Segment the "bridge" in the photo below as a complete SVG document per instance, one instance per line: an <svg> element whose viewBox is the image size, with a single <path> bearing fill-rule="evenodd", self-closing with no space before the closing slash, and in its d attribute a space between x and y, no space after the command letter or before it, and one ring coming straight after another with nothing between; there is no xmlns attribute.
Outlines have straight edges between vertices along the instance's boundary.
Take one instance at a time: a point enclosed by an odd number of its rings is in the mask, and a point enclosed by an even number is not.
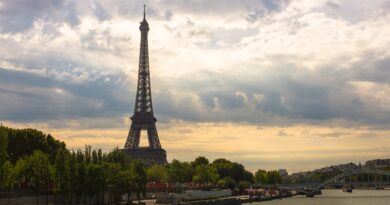
<svg viewBox="0 0 390 205"><path fill-rule="evenodd" d="M313 196L320 193L321 189L325 186L330 185L345 186L368 185L377 186L381 186L390 185L390 171L387 171L375 169L370 169L364 168L362 169L355 169L346 171L328 179L323 182L319 183L301 184L293 184L287 185L273 186L274 188L289 190L309 196ZM268 187L266 186L260 186L263 187Z"/></svg>

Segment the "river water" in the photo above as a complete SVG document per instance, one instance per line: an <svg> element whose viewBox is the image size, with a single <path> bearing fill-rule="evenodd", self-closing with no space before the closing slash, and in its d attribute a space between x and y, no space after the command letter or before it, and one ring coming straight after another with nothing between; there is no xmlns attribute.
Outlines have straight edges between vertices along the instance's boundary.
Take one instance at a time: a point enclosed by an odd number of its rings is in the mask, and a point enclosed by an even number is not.
<svg viewBox="0 0 390 205"><path fill-rule="evenodd" d="M318 195L312 198L310 198L303 196L297 196L289 198L275 200L262 202L257 202L245 204L246 205L308 205L390 205L390 190L355 190L351 193L342 192L342 190L322 190L322 195Z"/></svg>

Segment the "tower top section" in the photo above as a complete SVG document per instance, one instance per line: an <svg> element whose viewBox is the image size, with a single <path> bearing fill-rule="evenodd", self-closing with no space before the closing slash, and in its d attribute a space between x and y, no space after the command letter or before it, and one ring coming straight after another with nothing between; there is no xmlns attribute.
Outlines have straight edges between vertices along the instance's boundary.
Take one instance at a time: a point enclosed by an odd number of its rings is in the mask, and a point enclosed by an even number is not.
<svg viewBox="0 0 390 205"><path fill-rule="evenodd" d="M140 27L139 28L141 32L143 31L147 31L145 32L149 31L149 25L146 19L146 13L145 15L146 5L144 5L144 8L143 19L140 23Z"/></svg>

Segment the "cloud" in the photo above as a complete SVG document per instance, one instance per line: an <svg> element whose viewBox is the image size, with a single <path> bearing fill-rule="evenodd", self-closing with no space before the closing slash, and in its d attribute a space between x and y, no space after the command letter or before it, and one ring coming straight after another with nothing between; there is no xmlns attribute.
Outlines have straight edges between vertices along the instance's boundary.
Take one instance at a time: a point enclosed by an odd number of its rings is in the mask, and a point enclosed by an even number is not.
<svg viewBox="0 0 390 205"><path fill-rule="evenodd" d="M335 126L352 127L387 132L390 121L389 97L390 61L389 41L390 31L389 1L379 0L358 4L351 0L335 1L288 0L199 1L165 0L147 2L147 18L150 25L149 47L153 102L156 116L168 136L165 140L176 139L170 132L196 132L192 127L185 126L173 131L174 122L193 123L195 127L202 127L201 123L211 123L210 127L233 123L237 126L275 126L280 127L271 135L283 139L300 136L282 128L299 125L310 126ZM118 128L129 129L129 117L132 113L138 68L139 48L139 22L142 17L143 0L129 2L124 0L104 1L22 1L4 1L0 3L0 118L1 122L41 126L45 129L68 129L64 136L72 135L70 130L89 130ZM343 130L329 130L325 133L301 133L324 141L351 135ZM242 152L240 156L247 156L247 163L256 163L250 153ZM282 157L282 152L276 156L269 156L263 163L270 163L274 158ZM209 139L217 144L220 135L216 132ZM178 148L170 147L177 155L183 152ZM355 140L356 149L360 149L360 140ZM222 149L210 156L228 152ZM324 162L319 153L314 158ZM90 131L87 138L98 133ZM85 142L80 134L78 143ZM205 142L190 142L200 146ZM379 144L370 144L372 150ZM194 153L208 151L196 149ZM105 144L103 139L95 144ZM236 140L236 136L224 136ZM306 159L308 164L315 162ZM268 133L256 133L260 136Z"/></svg>
<svg viewBox="0 0 390 205"><path fill-rule="evenodd" d="M40 20L50 22L64 22L69 24L73 26L78 25L80 21L77 14L77 8L76 1L49 0L45 1L35 0L21 0L19 1L4 1L0 8L0 31L5 33L9 32L13 33L18 32L22 32L27 30L33 28L35 22Z"/></svg>
<svg viewBox="0 0 390 205"><path fill-rule="evenodd" d="M93 82L88 82L85 78L91 76L76 75L71 82L53 79L50 75L40 76L24 72L0 69L0 84L2 89L0 89L2 105L0 107L0 118L20 122L29 122L33 121L42 122L56 120L69 120L88 117L111 117L116 118L121 117L127 113L123 110L129 111L130 102L127 98L122 96L117 93L113 93L111 89L115 89L121 93L131 92L126 87L122 87L120 83L116 83L121 79L114 79L118 76L100 76ZM100 80L109 77L114 81L106 81ZM53 123L54 127L57 124Z"/></svg>

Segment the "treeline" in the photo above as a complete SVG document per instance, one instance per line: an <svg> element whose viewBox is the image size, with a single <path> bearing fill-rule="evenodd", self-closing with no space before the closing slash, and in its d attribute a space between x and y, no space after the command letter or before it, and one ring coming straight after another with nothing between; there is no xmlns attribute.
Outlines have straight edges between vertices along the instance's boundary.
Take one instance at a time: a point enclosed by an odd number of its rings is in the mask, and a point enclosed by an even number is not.
<svg viewBox="0 0 390 205"><path fill-rule="evenodd" d="M148 168L147 171L148 181L178 183L187 183L192 182L197 183L214 184L226 188L234 188L238 186L246 186L253 183L253 174L245 169L245 167L241 164L224 159L217 159L210 163L208 159L202 156L201 156L190 162L181 162L178 160L174 160L170 163L166 165L154 165Z"/></svg>
<svg viewBox="0 0 390 205"><path fill-rule="evenodd" d="M123 152L118 149L108 153L102 153L101 150L92 150L90 146L86 146L84 151L80 150L70 152L61 148L57 153L53 164L50 161L48 155L39 150L34 151L32 155L22 157L14 164L7 160L3 165L3 168L0 174L1 178L2 189L8 193L14 189L16 184L20 188L24 185L28 185L27 189L32 189L36 192L37 200L37 204L39 204L39 195L45 194L45 203L48 204L48 195L54 193L56 203L82 204L103 204L107 201L117 203L121 200L123 194L128 194L129 200L132 194L136 195L138 199L146 192L146 185L147 181L145 169L141 161L137 160L133 160L129 162ZM104 198L109 195L109 198Z"/></svg>
<svg viewBox="0 0 390 205"><path fill-rule="evenodd" d="M118 203L121 199L122 195L127 193L129 197L133 194L138 198L146 192L146 185L147 181L145 168L141 161L137 160L130 160L122 151L117 148L110 152L104 153L99 149L94 149L90 146L85 146L85 150L70 151L66 149L65 143L59 141L37 130L31 129L14 129L0 126L0 191L9 193L12 191L35 191L37 198L37 204L39 204L39 195L45 194L46 205L48 202L48 194L55 194L55 201L59 203L76 203L101 204L108 201Z"/></svg>
<svg viewBox="0 0 390 205"><path fill-rule="evenodd" d="M210 183L222 188L248 188L252 183L261 184L278 184L282 183L282 178L276 170L267 171L259 169L254 176L250 171L246 170L244 166L238 163L230 161L226 159L217 159L210 163L206 157L200 156L190 163L186 162L181 162L177 160L174 160L170 163L166 165L154 165L148 168L146 172L147 172L148 181L177 183L175 182L186 183L190 182L199 183Z"/></svg>
<svg viewBox="0 0 390 205"><path fill-rule="evenodd" d="M282 182L282 178L279 173L279 172L275 170L267 171L259 169L255 174L254 177L254 182L257 184L269 185L270 184L281 184Z"/></svg>
<svg viewBox="0 0 390 205"><path fill-rule="evenodd" d="M85 150L68 151L64 142L55 139L51 136L34 129L14 129L0 126L0 191L5 192L29 190L35 191L38 205L39 195L46 194L46 204L48 194L54 194L56 203L78 203L101 204L108 201L117 203L121 200L121 196L127 193L129 197L135 195L137 199L146 192L147 182L187 183L191 182L210 185L216 187L235 189L248 188L252 183L271 184L281 183L281 179L277 171L267 171L259 170L254 175L241 164L224 159L217 159L211 162L205 157L197 157L193 162L183 162L175 160L165 165L155 165L145 168L141 161L129 159L127 155L117 148L110 152L104 153L99 149L94 149L90 146L85 146Z"/></svg>
<svg viewBox="0 0 390 205"><path fill-rule="evenodd" d="M5 153L0 153L0 157L4 158L5 154L9 160L14 163L20 158L25 156L32 155L34 150L39 150L48 155L51 162L55 162L54 161L56 154L59 149L66 149L66 145L65 143L54 138L49 134L46 135L42 132L35 129L16 129L10 128L0 125L0 150Z"/></svg>

